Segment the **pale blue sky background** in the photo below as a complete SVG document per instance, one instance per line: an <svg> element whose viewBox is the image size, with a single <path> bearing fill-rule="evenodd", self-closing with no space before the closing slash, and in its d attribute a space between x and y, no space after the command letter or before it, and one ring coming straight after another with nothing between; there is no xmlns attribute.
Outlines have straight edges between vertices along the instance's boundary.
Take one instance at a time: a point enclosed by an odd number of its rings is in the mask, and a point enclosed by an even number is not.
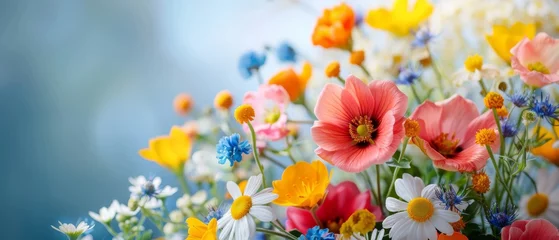
<svg viewBox="0 0 559 240"><path fill-rule="evenodd" d="M0 221L2 239L63 239L62 235L52 230L49 226L59 220L70 222L87 216L87 212L109 204L114 197L124 202L128 196L128 176L145 175L162 175L165 182L175 185L174 179L166 172L154 164L143 160L137 155L137 150L145 146L149 138L167 132L171 125L180 124L184 121L174 114L171 103L178 92L190 92L198 103L210 104L216 92L223 89L230 89L238 99L245 91L256 87L256 82L242 80L237 71L237 58L247 49L260 49L265 44L276 44L286 39L310 56L321 50L311 46L310 35L318 12L301 8L289 0L196 1L192 0L160 1L116 0L83 1L77 0L37 1L23 0L0 2L0 114L1 118L0 163L1 174ZM273 58L263 71L268 76L279 69L277 63ZM308 3L316 9L334 4L338 1L317 1ZM99 225L95 235L97 239L103 239L105 232Z"/></svg>

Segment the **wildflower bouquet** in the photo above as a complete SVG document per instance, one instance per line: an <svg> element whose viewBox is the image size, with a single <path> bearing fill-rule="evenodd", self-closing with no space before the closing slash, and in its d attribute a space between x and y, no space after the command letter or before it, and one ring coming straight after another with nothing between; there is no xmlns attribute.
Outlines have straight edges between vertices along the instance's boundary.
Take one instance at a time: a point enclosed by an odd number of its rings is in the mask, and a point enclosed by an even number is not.
<svg viewBox="0 0 559 240"><path fill-rule="evenodd" d="M364 14L343 3L324 10L317 20L311 39L313 44L336 56L347 59L326 64L310 59L288 43L242 54L238 67L242 78L259 80L259 88L246 91L243 99L237 100L226 90L217 93L213 107L195 114L193 100L187 93L177 96L174 104L177 113L191 118L182 126L173 126L168 135L153 138L138 152L140 156L167 169L177 177L179 188L164 185L159 177L130 177L130 198L125 205L115 200L110 206L88 214L116 239L226 239L416 239L420 240L453 239L559 239L559 126L559 108L556 91L559 80L559 55L558 22L557 1L441 1L436 6L425 0L395 0L392 7L373 9ZM83 221L77 226L62 223L57 229L71 239L78 239L94 226ZM292 66L272 76L263 76L261 70L269 57L275 55L279 61ZM168 199L178 191L182 194L173 210ZM466 31L470 32L471 41L465 40ZM145 228L147 222L154 224L152 229Z"/></svg>

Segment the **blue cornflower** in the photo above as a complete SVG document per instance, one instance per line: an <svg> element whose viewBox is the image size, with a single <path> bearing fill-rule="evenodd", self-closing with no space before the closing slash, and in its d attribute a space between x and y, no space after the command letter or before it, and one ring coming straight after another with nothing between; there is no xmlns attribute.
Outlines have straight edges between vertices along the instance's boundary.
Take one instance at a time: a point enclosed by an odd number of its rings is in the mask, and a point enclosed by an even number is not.
<svg viewBox="0 0 559 240"><path fill-rule="evenodd" d="M412 46L417 48L420 47L425 47L436 35L431 32L428 28L421 28L421 29L416 32L415 32L414 36L415 36L414 40L412 42Z"/></svg>
<svg viewBox="0 0 559 240"><path fill-rule="evenodd" d="M222 204L218 207L214 207L214 206L209 207L209 211L207 216L205 217L204 222L204 223L208 224L211 220L211 219L215 218L216 220L220 220L225 214L227 211L229 207L227 204Z"/></svg>
<svg viewBox="0 0 559 240"><path fill-rule="evenodd" d="M414 68L410 65L407 66L401 67L400 67L398 76L396 80L395 79L396 84L406 85L410 85L412 84L420 77L421 73L420 71Z"/></svg>
<svg viewBox="0 0 559 240"><path fill-rule="evenodd" d="M493 205L487 217L488 222L493 226L497 228L498 228L499 231L504 227L511 225L514 220L515 220L517 216L517 212L514 206L510 205L504 207L504 209L500 209L497 205Z"/></svg>
<svg viewBox="0 0 559 240"><path fill-rule="evenodd" d="M517 135L518 131L518 130L515 125L515 123L508 120L501 120L501 125L502 133L505 138L515 137Z"/></svg>
<svg viewBox="0 0 559 240"><path fill-rule="evenodd" d="M240 134L235 133L230 136L225 136L220 139L216 147L217 149L217 157L219 164L223 164L227 161L229 161L231 166L233 166L234 162L240 162L242 159L242 154L251 154L251 146L247 140L243 141L240 141Z"/></svg>
<svg viewBox="0 0 559 240"><path fill-rule="evenodd" d="M288 43L287 42L283 42L277 47L276 52L279 61L284 62L296 62L296 52L294 48Z"/></svg>
<svg viewBox="0 0 559 240"><path fill-rule="evenodd" d="M334 233L329 232L329 229L320 229L319 225L314 227L309 229L308 229L307 233L308 234L299 236L298 240L335 240L335 236Z"/></svg>
<svg viewBox="0 0 559 240"><path fill-rule="evenodd" d="M556 121L559 117L559 115L557 111L559 107L559 105L556 105L550 102L550 98L548 94L544 99L543 94L542 95L541 93L539 101L538 99L534 99L531 109L537 115L541 118L545 118L546 119L550 122L555 119Z"/></svg>
<svg viewBox="0 0 559 240"><path fill-rule="evenodd" d="M240 57L239 61L238 68L242 77L246 79L250 78L252 76L253 72L258 70L265 63L266 59L266 55L264 54L259 54L253 51L250 51L245 53Z"/></svg>
<svg viewBox="0 0 559 240"><path fill-rule="evenodd" d="M441 202L438 204L444 205L446 210L450 210L455 211L453 210L463 211L469 206L472 201L464 200L465 196L457 193L458 187L454 185L448 186L443 186L436 188L435 193L437 200Z"/></svg>
<svg viewBox="0 0 559 240"><path fill-rule="evenodd" d="M356 11L355 18L355 24L356 26L360 26L363 22L364 18L363 13L362 11Z"/></svg>
<svg viewBox="0 0 559 240"><path fill-rule="evenodd" d="M508 98L515 106L520 108L525 107L528 105L529 101L529 97L527 94L518 92L519 93L514 93L511 95L507 95Z"/></svg>

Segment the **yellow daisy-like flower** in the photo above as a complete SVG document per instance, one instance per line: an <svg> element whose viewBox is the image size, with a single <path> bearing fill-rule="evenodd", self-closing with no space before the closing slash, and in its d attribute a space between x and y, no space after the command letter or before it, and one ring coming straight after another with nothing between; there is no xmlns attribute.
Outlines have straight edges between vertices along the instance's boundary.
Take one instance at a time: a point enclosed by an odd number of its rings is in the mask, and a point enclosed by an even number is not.
<svg viewBox="0 0 559 240"><path fill-rule="evenodd" d="M340 73L340 65L338 61L334 61L330 63L329 63L325 70L325 73L327 77L338 77Z"/></svg>
<svg viewBox="0 0 559 240"><path fill-rule="evenodd" d="M383 8L371 10L368 14L365 21L372 27L390 32L398 36L405 36L410 34L412 30L416 30L422 22L426 20L430 16L433 11L433 5L426 0L417 0L410 12L407 0L395 0L393 7L391 10Z"/></svg>
<svg viewBox="0 0 559 240"><path fill-rule="evenodd" d="M499 93L493 92L488 92L484 99L484 103L487 108L492 109L499 109L503 107L504 103L504 99Z"/></svg>
<svg viewBox="0 0 559 240"><path fill-rule="evenodd" d="M290 101L294 101L300 98L304 94L307 85L312 75L312 65L306 61L303 65L300 75L298 74L291 68L283 70L279 72L270 79L268 83L282 86L287 92L290 97Z"/></svg>
<svg viewBox="0 0 559 240"><path fill-rule="evenodd" d="M169 169L174 172L182 171L185 163L189 158L191 154L192 146L191 138L178 126L173 126L168 136L157 137L150 140L148 148L142 149L139 151L139 155L148 160L153 161L164 167Z"/></svg>
<svg viewBox="0 0 559 240"><path fill-rule="evenodd" d="M218 109L224 110L228 110L233 104L233 98L232 94L228 91L227 90L223 90L216 94L214 101L214 106Z"/></svg>
<svg viewBox="0 0 559 240"><path fill-rule="evenodd" d="M496 109L497 115L500 117L504 118L508 117L509 112L508 111L506 107L505 106L501 106L503 107Z"/></svg>
<svg viewBox="0 0 559 240"><path fill-rule="evenodd" d="M350 64L359 65L363 62L365 58L365 54L363 50L359 50L351 52L349 59Z"/></svg>
<svg viewBox="0 0 559 240"><path fill-rule="evenodd" d="M213 217L207 225L198 219L193 217L189 217L186 221L189 228L188 233L186 240L217 240L217 220Z"/></svg>
<svg viewBox="0 0 559 240"><path fill-rule="evenodd" d="M358 210L353 213L347 221L347 222L351 222L352 230L352 232L357 233L359 233L363 235L367 233L372 231L375 227L376 221L376 217L374 214L370 212L366 209L361 209L363 210Z"/></svg>
<svg viewBox="0 0 559 240"><path fill-rule="evenodd" d="M243 124L251 121L254 120L255 114L255 112L252 106L248 104L243 104L241 105L235 109L234 116L237 121L241 124Z"/></svg>
<svg viewBox="0 0 559 240"><path fill-rule="evenodd" d="M482 194L488 192L490 187L490 183L491 183L489 176L483 171L481 171L481 172L473 174L472 177L472 189L478 193Z"/></svg>
<svg viewBox="0 0 559 240"><path fill-rule="evenodd" d="M527 37L531 39L535 36L536 32L536 24L526 24L518 22L510 27L505 26L501 25L494 25L492 35L487 35L486 38L488 42L498 56L508 63L510 63L512 54L511 55L510 51L513 47L524 38Z"/></svg>
<svg viewBox="0 0 559 240"><path fill-rule="evenodd" d="M476 134L475 139L475 143L481 145L492 145L497 139L497 135L495 132L495 130L491 129L483 128L485 129L480 129Z"/></svg>
<svg viewBox="0 0 559 240"><path fill-rule="evenodd" d="M317 205L324 197L328 186L330 182L330 175L325 165L320 161L314 161L311 163L303 162L299 162L285 169L280 180L273 181L274 192L280 196L273 202L276 204L282 206L290 206L304 208L311 208Z"/></svg>

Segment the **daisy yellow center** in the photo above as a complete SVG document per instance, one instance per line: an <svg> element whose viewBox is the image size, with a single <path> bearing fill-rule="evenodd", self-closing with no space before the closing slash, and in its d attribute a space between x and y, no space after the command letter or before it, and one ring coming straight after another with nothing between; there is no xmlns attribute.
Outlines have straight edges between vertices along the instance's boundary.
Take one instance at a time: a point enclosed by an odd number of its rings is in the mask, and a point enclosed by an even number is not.
<svg viewBox="0 0 559 240"><path fill-rule="evenodd" d="M241 196L234 200L231 206L231 215L233 219L238 220L247 215L249 212L252 206L252 200L250 196Z"/></svg>
<svg viewBox="0 0 559 240"><path fill-rule="evenodd" d="M267 112L264 119L266 123L271 124L272 124L278 121L281 116L279 109L275 108L272 110Z"/></svg>
<svg viewBox="0 0 559 240"><path fill-rule="evenodd" d="M483 57L480 56L476 54L476 55L469 56L465 61L464 64L465 69L471 72L475 72L477 70L481 70L483 65Z"/></svg>
<svg viewBox="0 0 559 240"><path fill-rule="evenodd" d="M550 72L550 71L544 64L540 62L538 62L534 63L528 64L527 68L531 71L534 71L539 72L545 74L549 74Z"/></svg>
<svg viewBox="0 0 559 240"><path fill-rule="evenodd" d="M540 193L536 193L528 200L527 205L527 211L530 216L535 217L540 215L545 212L546 209L548 208L549 200L547 195Z"/></svg>
<svg viewBox="0 0 559 240"><path fill-rule="evenodd" d="M433 144L436 150L442 155L446 157L449 157L460 151L460 147L458 145L460 140L455 138L455 134L451 134L450 138L448 133L441 133L440 135L433 140Z"/></svg>
<svg viewBox="0 0 559 240"><path fill-rule="evenodd" d="M407 210L408 214L409 217L413 220L417 222L424 222L430 219L434 213L434 206L427 198L419 197L411 200L408 204Z"/></svg>
<svg viewBox="0 0 559 240"><path fill-rule="evenodd" d="M376 130L372 121L368 116L360 116L353 119L349 125L349 132L351 137L355 143L360 144L374 144L374 137L376 133Z"/></svg>

